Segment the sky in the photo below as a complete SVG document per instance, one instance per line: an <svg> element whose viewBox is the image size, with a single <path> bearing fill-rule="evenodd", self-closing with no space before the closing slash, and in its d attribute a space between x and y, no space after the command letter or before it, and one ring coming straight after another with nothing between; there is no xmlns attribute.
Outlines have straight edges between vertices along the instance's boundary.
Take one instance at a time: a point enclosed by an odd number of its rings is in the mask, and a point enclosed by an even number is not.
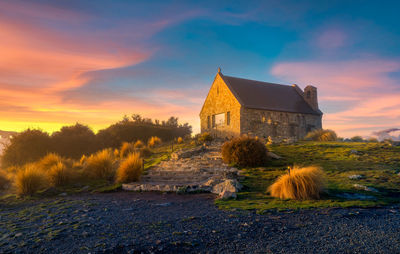
<svg viewBox="0 0 400 254"><path fill-rule="evenodd" d="M396 1L160 1L92 1L86 0L34 1L2 0L0 6L0 129L21 131L27 128L39 128L51 132L58 130L61 126L81 122L98 130L118 121L125 115L138 113L146 117L164 120L173 115L192 125L195 133L199 131L199 115L200 109L219 67L225 75L284 84L296 84L303 88L308 84L318 87L320 109L324 112L323 128L334 129L341 137L366 136L375 131L400 127L400 19L398 13L400 2Z"/></svg>

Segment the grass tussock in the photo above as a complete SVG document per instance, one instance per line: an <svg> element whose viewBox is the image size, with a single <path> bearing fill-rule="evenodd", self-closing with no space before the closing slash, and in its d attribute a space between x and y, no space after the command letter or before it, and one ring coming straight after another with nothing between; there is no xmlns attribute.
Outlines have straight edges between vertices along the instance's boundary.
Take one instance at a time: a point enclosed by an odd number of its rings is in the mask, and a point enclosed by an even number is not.
<svg viewBox="0 0 400 254"><path fill-rule="evenodd" d="M46 171L51 169L53 166L58 164L62 162L63 160L60 156L54 153L49 153L37 162L36 165L37 165L39 169L44 170Z"/></svg>
<svg viewBox="0 0 400 254"><path fill-rule="evenodd" d="M327 130L321 129L317 129L319 130L314 130L310 132L305 136L305 140L314 141L337 141L337 135L333 130L325 129Z"/></svg>
<svg viewBox="0 0 400 254"><path fill-rule="evenodd" d="M148 147L154 147L161 144L162 142L160 138L156 136L154 136L150 138L148 142Z"/></svg>
<svg viewBox="0 0 400 254"><path fill-rule="evenodd" d="M268 189L272 197L283 199L307 200L314 199L320 199L320 194L324 187L324 173L322 169L318 167L314 166L301 168L295 167L288 173L279 177Z"/></svg>
<svg viewBox="0 0 400 254"><path fill-rule="evenodd" d="M114 161L114 157L112 151L108 149L104 149L94 154L87 158L85 168L84 166L84 171L89 178L96 179L108 180L110 181L114 179L115 175L115 170L113 165Z"/></svg>
<svg viewBox="0 0 400 254"><path fill-rule="evenodd" d="M45 187L46 183L46 174L41 170L34 164L27 164L19 171L17 173L15 177L15 184L17 192L18 195L23 196L28 195L32 195L34 194Z"/></svg>
<svg viewBox="0 0 400 254"><path fill-rule="evenodd" d="M119 168L118 168L116 181L119 183L125 183L134 182L139 180L142 173L142 167L143 162L140 156L140 153L132 153L120 164Z"/></svg>
<svg viewBox="0 0 400 254"><path fill-rule="evenodd" d="M120 157L123 158L134 152L135 150L134 144L128 142L124 142L121 146L119 153Z"/></svg>
<svg viewBox="0 0 400 254"><path fill-rule="evenodd" d="M177 139L177 143L180 144L184 143L183 142L183 138L182 137L178 137Z"/></svg>
<svg viewBox="0 0 400 254"><path fill-rule="evenodd" d="M2 170L0 170L0 191L3 190L5 190L9 188L11 183L11 181L8 173Z"/></svg>
<svg viewBox="0 0 400 254"><path fill-rule="evenodd" d="M68 185L71 182L72 178L72 170L68 168L67 167L66 165L60 162L51 167L47 174L51 186L56 187Z"/></svg>
<svg viewBox="0 0 400 254"><path fill-rule="evenodd" d="M264 165L268 159L267 154L267 150L265 145L257 139L245 136L241 137L238 137L224 143L221 151L224 162L228 164L234 164L243 167L247 166L252 167Z"/></svg>
<svg viewBox="0 0 400 254"><path fill-rule="evenodd" d="M137 140L134 145L134 148L137 149L143 148L145 146L143 142L141 140Z"/></svg>

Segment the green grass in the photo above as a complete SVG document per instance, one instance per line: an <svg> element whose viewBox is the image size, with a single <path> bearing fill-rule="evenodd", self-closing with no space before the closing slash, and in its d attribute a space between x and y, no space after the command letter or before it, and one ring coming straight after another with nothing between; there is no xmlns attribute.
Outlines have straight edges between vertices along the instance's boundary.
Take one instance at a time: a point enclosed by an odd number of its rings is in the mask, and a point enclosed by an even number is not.
<svg viewBox="0 0 400 254"><path fill-rule="evenodd" d="M397 174L400 170L400 147L393 147L389 145L380 143L344 142L300 142L292 145L276 145L268 146L269 150L283 157L284 159L272 161L268 167L243 169L245 178L242 182L244 188L238 195L237 200L217 200L216 204L223 209L230 209L234 208L248 210L256 210L261 213L267 210L274 209L282 210L287 209L312 208L335 207L368 207L386 205L400 201L400 178ZM320 200L297 201L276 199L269 196L266 192L268 186L272 184L278 176L286 173L287 167L295 164L301 166L317 165L323 168L327 176L327 187ZM375 200L352 200L340 198L335 195L345 192L373 196ZM356 183L378 189L379 193L368 192L357 190L352 185ZM365 178L358 180L351 180L347 177L354 174L364 175ZM351 150L359 151L360 155L351 154Z"/></svg>

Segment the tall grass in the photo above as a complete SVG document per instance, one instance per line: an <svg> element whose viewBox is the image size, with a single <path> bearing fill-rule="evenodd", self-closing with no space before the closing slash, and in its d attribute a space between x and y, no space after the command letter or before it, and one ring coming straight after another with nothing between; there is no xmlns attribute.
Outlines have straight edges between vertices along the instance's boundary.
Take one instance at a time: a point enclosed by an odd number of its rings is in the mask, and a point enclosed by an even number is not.
<svg viewBox="0 0 400 254"><path fill-rule="evenodd" d="M183 138L182 137L178 137L177 142L179 144L183 143Z"/></svg>
<svg viewBox="0 0 400 254"><path fill-rule="evenodd" d="M148 147L150 147L150 148L155 146L161 144L162 142L160 138L156 136L154 136L150 138L148 142Z"/></svg>
<svg viewBox="0 0 400 254"><path fill-rule="evenodd" d="M108 149L104 149L94 154L87 158L85 168L84 166L84 171L88 177L92 178L93 179L113 180L115 176L115 170L113 166L114 160L113 152L112 151Z"/></svg>
<svg viewBox="0 0 400 254"><path fill-rule="evenodd" d="M121 158L123 158L129 155L129 154L134 152L135 150L135 148L133 144L132 143L124 142L121 146L119 154Z"/></svg>
<svg viewBox="0 0 400 254"><path fill-rule="evenodd" d="M333 130L325 129L327 130L319 129L318 130L314 130L310 132L305 136L305 140L316 141L336 141L337 139L337 135Z"/></svg>
<svg viewBox="0 0 400 254"><path fill-rule="evenodd" d="M144 143L140 140L137 140L134 145L135 150L136 149L139 149L143 147L144 147Z"/></svg>
<svg viewBox="0 0 400 254"><path fill-rule="evenodd" d="M271 196L282 199L294 199L299 200L320 199L320 193L323 189L324 185L324 173L322 169L314 166L309 167L301 168L295 167L287 174L280 176L268 189L271 195Z"/></svg>
<svg viewBox="0 0 400 254"><path fill-rule="evenodd" d="M35 164L26 164L22 169L18 171L15 177L15 183L16 189L18 194L22 196L27 195L32 195L34 194L45 187L46 180L46 176L44 172L38 168Z"/></svg>
<svg viewBox="0 0 400 254"><path fill-rule="evenodd" d="M50 185L55 187L64 186L70 183L72 179L72 170L66 167L66 165L61 162L59 162L51 167L49 171L47 172L48 178Z"/></svg>
<svg viewBox="0 0 400 254"><path fill-rule="evenodd" d="M63 159L58 155L54 153L49 153L37 162L36 161L36 165L40 168L38 169L47 170L48 170L59 163L61 163Z"/></svg>
<svg viewBox="0 0 400 254"><path fill-rule="evenodd" d="M121 163L118 169L117 174L116 181L119 183L127 183L137 181L139 180L142 173L142 169L143 163L139 153L132 153Z"/></svg>

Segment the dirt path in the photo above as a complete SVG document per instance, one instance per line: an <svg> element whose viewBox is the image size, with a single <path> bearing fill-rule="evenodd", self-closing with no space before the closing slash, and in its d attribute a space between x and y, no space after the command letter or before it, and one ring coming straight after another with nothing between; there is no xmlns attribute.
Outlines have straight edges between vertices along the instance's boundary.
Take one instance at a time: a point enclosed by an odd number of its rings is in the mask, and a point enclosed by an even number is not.
<svg viewBox="0 0 400 254"><path fill-rule="evenodd" d="M265 215L258 215L253 212L218 210L213 203L214 196L210 194L186 195L147 193L120 192L108 194L91 194L26 202L17 204L0 204L0 253L41 253L193 253L340 253L400 253L400 207L365 209L335 209L305 210L288 213L273 213Z"/></svg>

